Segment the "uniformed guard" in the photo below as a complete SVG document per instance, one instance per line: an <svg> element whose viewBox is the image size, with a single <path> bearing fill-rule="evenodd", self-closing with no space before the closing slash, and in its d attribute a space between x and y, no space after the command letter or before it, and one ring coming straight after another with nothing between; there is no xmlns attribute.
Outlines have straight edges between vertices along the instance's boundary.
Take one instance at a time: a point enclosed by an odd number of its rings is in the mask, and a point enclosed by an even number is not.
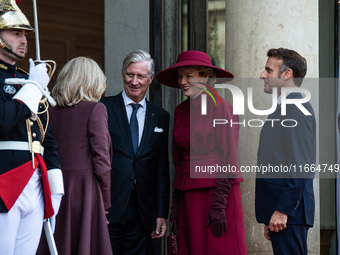
<svg viewBox="0 0 340 255"><path fill-rule="evenodd" d="M27 33L34 31L24 14L22 13L14 0L0 0L0 254L35 254L39 243L44 218L49 218L57 214L63 192L63 181L57 151L56 143L50 133L48 125L47 111L48 103L42 99L48 90L47 86L50 79L47 73L47 68L45 63L36 65L30 58L29 75L17 67L17 61L24 59L27 51ZM12 83L9 78L22 78L21 85Z"/></svg>

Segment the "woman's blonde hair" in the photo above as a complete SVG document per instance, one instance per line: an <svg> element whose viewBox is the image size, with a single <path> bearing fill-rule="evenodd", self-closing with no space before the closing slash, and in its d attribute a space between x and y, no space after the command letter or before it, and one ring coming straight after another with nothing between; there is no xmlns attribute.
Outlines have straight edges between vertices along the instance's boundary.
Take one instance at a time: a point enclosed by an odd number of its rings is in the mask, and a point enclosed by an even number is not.
<svg viewBox="0 0 340 255"><path fill-rule="evenodd" d="M208 78L207 84L212 86L216 81L216 72L214 68L202 66L192 66L195 71L196 69L199 73L199 76L204 77L208 77L209 79Z"/></svg>
<svg viewBox="0 0 340 255"><path fill-rule="evenodd" d="M52 90L52 94L57 103L61 107L71 106L83 101L93 101L98 102L105 91L106 87L106 78L103 72L97 63L92 59L88 57L76 57L65 64L58 75L54 88Z"/></svg>

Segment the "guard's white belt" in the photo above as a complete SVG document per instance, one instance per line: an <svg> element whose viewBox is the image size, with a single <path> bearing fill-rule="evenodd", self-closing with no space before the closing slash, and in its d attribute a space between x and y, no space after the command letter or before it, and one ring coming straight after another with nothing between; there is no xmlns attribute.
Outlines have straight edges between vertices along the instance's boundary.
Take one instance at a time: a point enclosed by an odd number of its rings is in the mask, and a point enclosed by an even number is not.
<svg viewBox="0 0 340 255"><path fill-rule="evenodd" d="M0 141L0 150L17 150L30 151L29 143L24 141ZM41 145L41 155L43 155L44 149L43 145L42 147Z"/></svg>

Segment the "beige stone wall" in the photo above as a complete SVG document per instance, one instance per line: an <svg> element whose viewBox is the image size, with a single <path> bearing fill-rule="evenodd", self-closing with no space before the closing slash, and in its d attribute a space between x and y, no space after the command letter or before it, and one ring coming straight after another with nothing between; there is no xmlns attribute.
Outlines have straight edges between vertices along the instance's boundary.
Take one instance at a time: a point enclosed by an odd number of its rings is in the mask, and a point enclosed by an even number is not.
<svg viewBox="0 0 340 255"><path fill-rule="evenodd" d="M139 49L149 51L149 0L131 0L127 1L123 0L116 0L114 1L105 1L105 74L107 78L107 86L106 95L114 95L123 90L123 85L121 73L122 63L126 55L133 50Z"/></svg>

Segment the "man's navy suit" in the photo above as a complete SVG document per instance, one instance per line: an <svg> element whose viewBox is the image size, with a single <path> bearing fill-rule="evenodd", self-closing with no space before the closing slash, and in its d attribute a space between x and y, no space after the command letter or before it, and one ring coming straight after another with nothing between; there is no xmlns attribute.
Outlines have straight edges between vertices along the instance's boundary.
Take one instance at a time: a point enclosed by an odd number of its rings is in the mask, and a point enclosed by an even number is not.
<svg viewBox="0 0 340 255"><path fill-rule="evenodd" d="M147 104L143 134L137 151L135 155L132 143L127 115L122 95L122 93L115 96L106 97L101 100L106 106L108 113L108 126L111 137L113 152L111 176L111 207L107 218L110 223L118 223L126 211L131 193L135 189L137 205L142 225L147 229L151 231L154 226L156 217L168 218L169 190L169 172L168 149L169 113L160 107L150 102L146 101Z"/></svg>
<svg viewBox="0 0 340 255"><path fill-rule="evenodd" d="M275 210L288 215L287 225L302 225L307 227L313 227L315 206L313 187L313 180L314 174L310 171L300 173L300 170L311 169L316 162L316 126L314 112L309 102L302 105L313 115L307 116L293 104L288 104L286 115L281 115L281 108L280 104L275 111L268 116L268 120L276 120L274 121L266 121L261 131L258 152L257 164L260 169L264 166L269 167L278 167L290 170L286 173L257 173L256 183L255 204L256 218L258 222L268 225L272 215ZM287 98L292 99L298 99L303 97L300 93L290 93ZM276 234L279 236L281 231ZM280 254L288 254L284 252ZM271 240L273 244L273 238Z"/></svg>

